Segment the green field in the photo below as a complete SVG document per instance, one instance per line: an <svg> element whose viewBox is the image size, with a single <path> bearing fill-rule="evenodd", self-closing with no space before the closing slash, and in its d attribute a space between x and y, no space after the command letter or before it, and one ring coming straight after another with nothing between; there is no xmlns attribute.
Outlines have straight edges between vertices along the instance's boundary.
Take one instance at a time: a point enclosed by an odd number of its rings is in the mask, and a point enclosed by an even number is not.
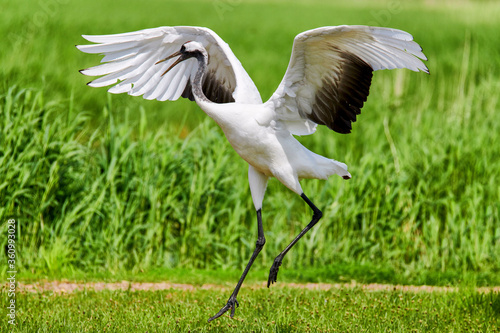
<svg viewBox="0 0 500 333"><path fill-rule="evenodd" d="M286 256L277 281L348 281L443 285L500 285L500 58L497 51L500 44L500 3L492 1L460 1L447 4L436 1L262 1L101 1L71 2L67 0L9 1L0 15L0 29L4 37L0 61L0 205L1 247L7 244L7 219L17 220L16 263L18 280L58 279L95 280L182 280L187 272L197 272L205 282L235 282L256 245L255 214L247 182L247 165L230 147L219 128L191 101L156 102L88 87L79 70L99 63L100 57L80 53L73 45L86 43L79 35L118 33L166 25L191 25L211 27L229 44L267 100L276 89L288 65L293 37L304 30L326 25L365 24L394 27L410 32L426 53L431 75L403 70L375 72L370 95L350 135L340 135L321 127L315 135L298 138L310 150L346 163L353 177L349 182L333 176L329 181L303 180L303 190L324 213L322 221ZM471 299L471 307L480 294L425 295L430 301L424 321L428 326L417 326L414 314L379 323L372 311L357 321L343 323L341 304L327 314L317 314L319 330L357 331L356 324L370 331L388 329L398 331L469 330L463 319L480 320L489 308L463 311L462 298ZM53 317L83 331L86 316L68 317L77 302L100 313L97 328L107 325L109 299L119 300L133 316L142 297L147 304L169 300L169 292L131 294L106 292L59 297L48 295L21 295L23 330L42 326L41 331L52 331L34 304L53 310ZM310 220L310 210L299 197L272 179L264 200L263 217L267 243L254 265L249 281L265 281L273 259ZM261 315L255 330L293 331L288 323L315 324L293 290L259 290L255 296L243 288L242 293L251 305L239 308L236 315L248 322ZM196 327L198 332L217 328L201 324L227 295L202 290L192 294L177 291L171 294L192 308L169 303L156 306L141 319L140 330L163 330L176 322L177 315L164 315L173 307L180 307L181 328ZM436 321L430 311L434 307L462 320L453 323ZM396 297L390 293L377 296L355 292L359 305L384 296ZM488 331L498 326L499 306L495 307ZM118 326L131 325L125 315L113 316ZM290 317L285 317L285 294L292 298ZM192 311L195 298L203 299L203 309ZM336 295L311 294L316 299L335 299ZM8 265L0 265L0 277L7 278ZM391 319L389 303L382 312ZM404 295L405 302L422 296ZM156 315L168 317L152 323ZM498 304L498 293L489 300ZM187 278L191 283L200 283L195 277ZM255 308L260 296L263 308Z"/></svg>
<svg viewBox="0 0 500 333"><path fill-rule="evenodd" d="M494 294L479 294L466 289L456 293L403 293L399 291L367 292L360 289L331 289L326 291L276 287L271 293L267 288L244 289L240 295L240 305L233 320L224 317L207 325L206 320L222 305L228 291L212 290L181 291L177 290L150 292L104 291L98 292L90 291L64 295L45 293L22 295L18 298L22 305L29 304L29 309L18 313L18 326L16 332L214 332L466 332L500 332L500 299ZM5 328L6 324L2 321L0 328Z"/></svg>

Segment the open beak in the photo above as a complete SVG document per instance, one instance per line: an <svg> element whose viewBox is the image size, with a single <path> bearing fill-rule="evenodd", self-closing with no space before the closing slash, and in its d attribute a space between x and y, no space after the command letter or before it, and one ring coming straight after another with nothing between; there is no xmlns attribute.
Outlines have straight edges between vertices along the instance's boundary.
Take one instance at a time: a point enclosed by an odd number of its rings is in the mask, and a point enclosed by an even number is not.
<svg viewBox="0 0 500 333"><path fill-rule="evenodd" d="M160 76L164 76L167 73L174 67L181 62L188 59L189 58L184 57L182 53L178 51L171 55L155 63L155 65L171 59L175 57L180 56L162 75Z"/></svg>

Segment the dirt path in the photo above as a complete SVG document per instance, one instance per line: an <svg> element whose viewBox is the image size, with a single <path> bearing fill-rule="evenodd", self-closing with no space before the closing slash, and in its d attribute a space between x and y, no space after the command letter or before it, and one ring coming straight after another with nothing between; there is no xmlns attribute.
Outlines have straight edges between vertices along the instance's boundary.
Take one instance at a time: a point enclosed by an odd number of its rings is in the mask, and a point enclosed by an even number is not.
<svg viewBox="0 0 500 333"><path fill-rule="evenodd" d="M17 289L22 292L35 292L52 291L58 293L69 293L77 291L90 290L100 291L103 290L128 290L132 291L147 290L152 291L174 289L181 290L214 289L231 289L229 286L211 284L197 285L162 282L136 282L124 281L111 283L103 282L76 283L65 281L42 281L30 284L19 283ZM276 286L280 288L315 289L319 290L340 289L347 289L360 288L367 291L384 291L399 290L403 292L455 292L460 289L456 287L424 286L411 286L380 284L361 284L353 282L351 283L336 283L332 284L326 283L282 283ZM486 287L476 288L480 292L491 292L500 293L500 286L498 287ZM259 284L251 284L246 286L252 288L266 288L266 282Z"/></svg>

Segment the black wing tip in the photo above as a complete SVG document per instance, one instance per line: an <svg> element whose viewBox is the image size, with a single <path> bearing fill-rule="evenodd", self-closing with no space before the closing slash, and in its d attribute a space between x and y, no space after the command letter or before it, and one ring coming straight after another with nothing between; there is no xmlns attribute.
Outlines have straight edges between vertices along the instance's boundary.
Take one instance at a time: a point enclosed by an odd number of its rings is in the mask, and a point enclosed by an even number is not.
<svg viewBox="0 0 500 333"><path fill-rule="evenodd" d="M356 55L348 52L337 50L340 54L343 60L340 73L335 83L330 79L324 79L322 88L316 94L316 99L313 105L313 112L307 117L314 122L321 125L325 125L330 129L340 134L347 134L351 133L352 127L352 123L357 121L357 115L361 114L361 110L368 98L373 74L373 68L366 62Z"/></svg>
<svg viewBox="0 0 500 333"><path fill-rule="evenodd" d="M337 117L333 122L331 129L336 132L342 134L350 134L352 129L352 123L356 121L356 120L345 119L345 118L341 116L342 117Z"/></svg>
<svg viewBox="0 0 500 333"><path fill-rule="evenodd" d="M344 134L350 134L351 132L350 128L349 130L339 129L333 129L333 131L337 132L335 133Z"/></svg>

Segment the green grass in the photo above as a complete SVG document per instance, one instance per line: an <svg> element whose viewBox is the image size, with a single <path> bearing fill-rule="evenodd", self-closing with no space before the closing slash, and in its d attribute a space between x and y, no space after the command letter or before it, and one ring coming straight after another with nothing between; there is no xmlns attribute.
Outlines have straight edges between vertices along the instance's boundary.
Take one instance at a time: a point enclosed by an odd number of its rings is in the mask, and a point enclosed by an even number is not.
<svg viewBox="0 0 500 333"><path fill-rule="evenodd" d="M379 23L411 32L429 57L430 76L406 71L375 72L371 94L351 134L345 137L322 128L314 135L299 139L314 152L348 163L353 180L303 181L304 192L324 211L324 218L285 258L279 278L305 280L327 280L357 279L362 281L446 284L466 279L481 285L500 283L500 200L499 117L500 59L497 53L500 7L496 2L465 3L455 7L414 1L392 10L386 2L274 2L264 5L260 2L156 1L145 3L92 1L73 3L54 1L46 11L43 3L31 2L32 6L10 0L9 10L0 13L0 27L9 44L0 55L0 219L3 234L9 217L18 220L18 269L20 278L118 276L174 269L242 270L252 252L256 240L255 215L246 180L247 165L234 153L219 129L192 102L159 103L123 95L111 96L103 89L91 89L77 70L98 63L99 58L79 53L73 45L85 42L79 35L114 33L164 25L198 25L210 27L229 43L266 98L275 90L287 66L293 36L301 31L323 25ZM301 199L273 180L264 199L263 214L267 243L255 265L256 271L268 271L273 259L310 220L310 211ZM1 265L0 271L3 277L8 267ZM7 237L0 237L0 245L5 245ZM226 3L225 12L216 6Z"/></svg>
<svg viewBox="0 0 500 333"><path fill-rule="evenodd" d="M236 309L233 321L227 315L207 325L207 319L216 313L224 304L227 297L226 292L217 289L188 291L174 290L152 292L110 291L85 291L62 295L47 292L34 294L17 294L17 326L12 332L228 332L466 332L500 332L500 295L491 293L483 294L464 289L457 292L417 293L394 291L371 292L360 289L301 290L294 288L275 288L270 291L266 288L251 289L242 290L239 297L240 307ZM0 325L3 330L12 328L3 320ZM5 310L3 304L0 309L3 319Z"/></svg>

